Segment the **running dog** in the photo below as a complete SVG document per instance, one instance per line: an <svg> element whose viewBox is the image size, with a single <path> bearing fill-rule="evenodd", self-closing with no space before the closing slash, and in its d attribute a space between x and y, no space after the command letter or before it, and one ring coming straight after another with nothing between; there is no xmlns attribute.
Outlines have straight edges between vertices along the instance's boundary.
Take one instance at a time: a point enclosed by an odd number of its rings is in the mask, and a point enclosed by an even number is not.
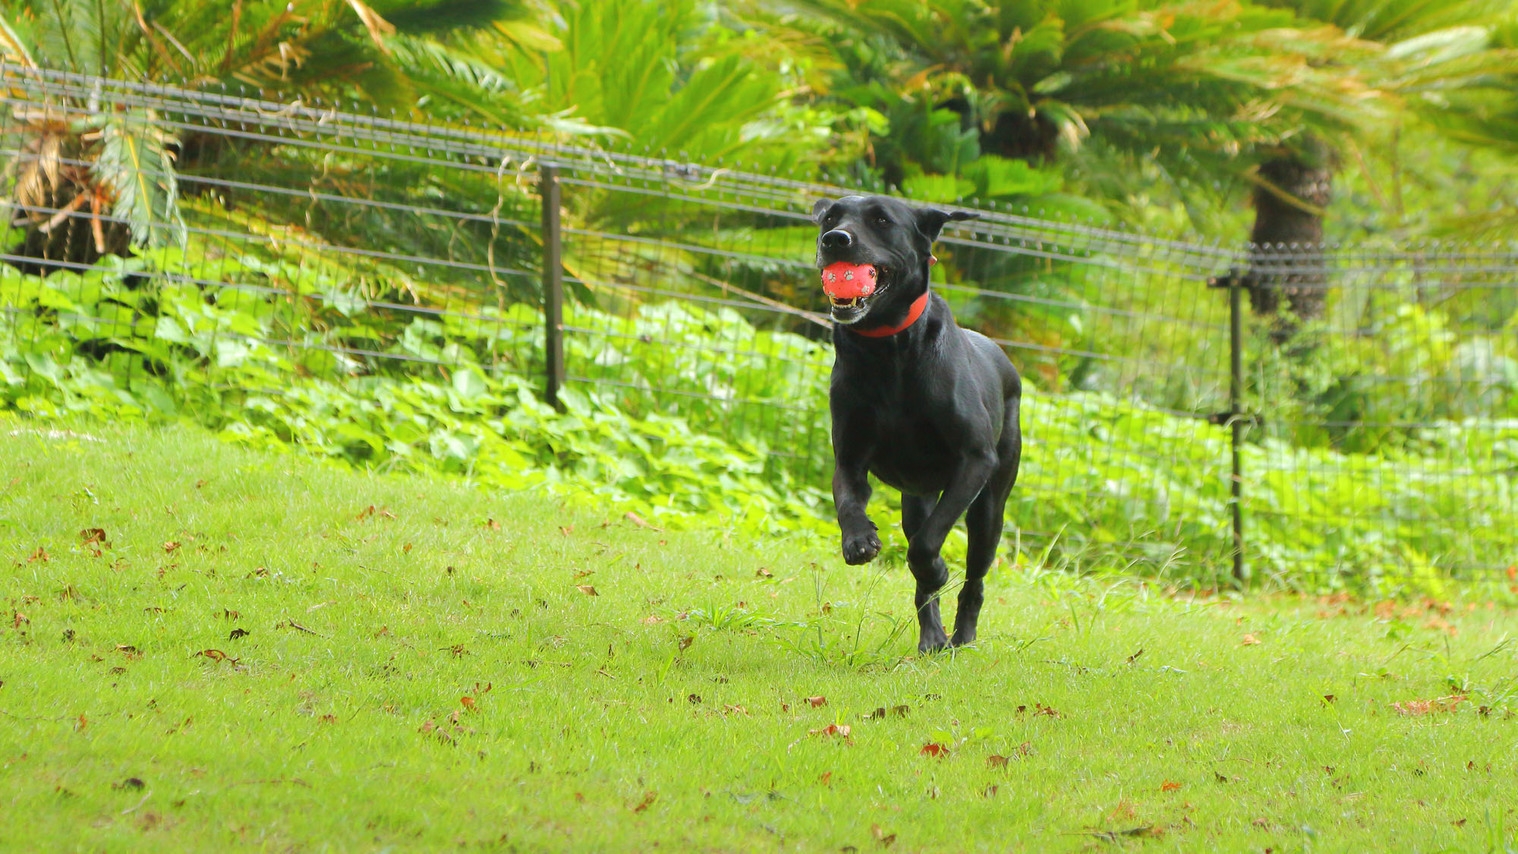
<svg viewBox="0 0 1518 854"><path fill-rule="evenodd" d="M926 653L973 642L983 601L983 582L1001 539L1006 501L1017 476L1021 454L1020 377L1001 348L982 335L958 326L946 301L928 288L933 244L946 222L975 218L976 214L914 207L889 197L853 195L815 203L812 216L820 228L816 260L830 304L836 358L831 377L830 404L835 465L833 492L846 563L860 566L876 557L882 545L865 510L871 491L868 474L901 491L903 529L908 539L908 562L917 585L914 599L919 625L919 650ZM965 582L960 591L952 636L946 636L937 597L950 578L940 552L947 535L960 517L966 517L969 540Z"/></svg>

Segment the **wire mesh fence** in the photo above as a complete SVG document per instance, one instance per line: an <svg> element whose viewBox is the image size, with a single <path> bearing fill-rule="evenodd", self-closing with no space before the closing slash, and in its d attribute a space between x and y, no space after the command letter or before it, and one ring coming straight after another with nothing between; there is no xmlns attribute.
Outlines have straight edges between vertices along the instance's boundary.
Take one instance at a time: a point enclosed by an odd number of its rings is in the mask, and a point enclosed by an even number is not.
<svg viewBox="0 0 1518 854"><path fill-rule="evenodd" d="M775 474L825 484L831 461L826 404L831 335L814 266L813 201L847 189L493 131L412 123L350 110L13 68L0 70L0 196L8 201L0 238L0 377L13 389L99 373L121 404L167 411L186 404L133 395L133 376L170 374L234 406L314 378L358 384L376 376L449 376L467 368L529 379L543 392L588 398L636 415L679 416L694 430L759 449ZM999 341L1028 380L1025 467L1008 514L1024 547L1083 566L1096 562L1223 582L1241 555L1255 572L1310 586L1490 573L1518 564L1518 259L1512 250L1440 246L1313 249L1198 245L981 209L981 219L951 227L940 241L936 284L962 323ZM149 166L111 172L125 146ZM123 177L140 182L137 207L124 203ZM561 324L543 320L562 282ZM42 395L13 394L13 406L40 408ZM150 168L160 151L173 165Z"/></svg>

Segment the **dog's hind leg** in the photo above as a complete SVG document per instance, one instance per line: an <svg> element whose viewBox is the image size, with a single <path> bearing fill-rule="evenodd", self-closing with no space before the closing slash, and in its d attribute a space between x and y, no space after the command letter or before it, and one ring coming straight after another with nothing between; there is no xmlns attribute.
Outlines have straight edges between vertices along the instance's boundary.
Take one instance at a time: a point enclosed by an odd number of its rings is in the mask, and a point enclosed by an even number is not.
<svg viewBox="0 0 1518 854"><path fill-rule="evenodd" d="M998 448L998 465L986 487L971 505L966 515L968 539L965 582L959 593L951 646L962 646L973 642L976 638L978 618L984 599L984 579L995 558L996 550L1000 543L1005 521L1005 505L1017 476L1020 460L1021 440L1018 422L1018 404L1015 399L1008 404L1008 424Z"/></svg>
<svg viewBox="0 0 1518 854"><path fill-rule="evenodd" d="M931 512L937 501L936 496L922 496L902 494L901 498L903 531L909 542L915 537L922 524Z"/></svg>
<svg viewBox="0 0 1518 854"><path fill-rule="evenodd" d="M1000 542L1004 524L1005 503L1010 487L1002 477L1000 482L993 481L972 504L966 515L968 542L965 581L958 595L958 604L950 646L961 646L972 642L976 639L978 617L984 600L984 579L995 557L996 550Z"/></svg>
<svg viewBox="0 0 1518 854"><path fill-rule="evenodd" d="M920 632L919 650L926 652L944 648L948 641L942 622L938 594L948 581L948 569L941 556L935 555L925 568L921 566L922 560L908 561L918 586L913 600L918 614ZM902 529L908 540L910 555L911 546L921 532L924 523L936 505L937 496L921 496L902 494Z"/></svg>

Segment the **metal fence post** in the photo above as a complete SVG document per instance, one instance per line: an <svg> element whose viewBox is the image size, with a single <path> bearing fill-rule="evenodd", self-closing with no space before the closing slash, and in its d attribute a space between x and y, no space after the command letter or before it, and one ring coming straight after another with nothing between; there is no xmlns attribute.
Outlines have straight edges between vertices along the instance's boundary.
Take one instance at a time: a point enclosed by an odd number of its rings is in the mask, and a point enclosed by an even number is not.
<svg viewBox="0 0 1518 854"><path fill-rule="evenodd" d="M1229 410L1212 416L1211 423L1228 426L1230 430L1230 496L1232 539L1232 569L1235 582L1242 586L1248 584L1248 571L1245 560L1245 541L1242 503L1243 495L1243 468L1242 451L1247 417L1243 405L1244 378L1243 373L1243 293L1247 283L1247 276L1236 268L1225 276L1209 278L1208 287L1227 288L1229 295L1229 355L1230 361Z"/></svg>
<svg viewBox="0 0 1518 854"><path fill-rule="evenodd" d="M560 220L561 192L557 166L545 164L540 167L540 193L542 204L542 283L545 330L545 370L546 374L545 399L552 407L562 408L558 395L565 378L563 326L562 238Z"/></svg>
<svg viewBox="0 0 1518 854"><path fill-rule="evenodd" d="M1243 417L1243 377L1242 354L1243 347L1242 304L1243 282L1236 276L1231 279L1229 290L1230 336L1230 393L1231 477L1230 488L1232 511L1233 557L1233 576L1240 585L1247 584L1248 576L1244 558L1245 546L1242 503L1243 489L1242 454L1244 422Z"/></svg>

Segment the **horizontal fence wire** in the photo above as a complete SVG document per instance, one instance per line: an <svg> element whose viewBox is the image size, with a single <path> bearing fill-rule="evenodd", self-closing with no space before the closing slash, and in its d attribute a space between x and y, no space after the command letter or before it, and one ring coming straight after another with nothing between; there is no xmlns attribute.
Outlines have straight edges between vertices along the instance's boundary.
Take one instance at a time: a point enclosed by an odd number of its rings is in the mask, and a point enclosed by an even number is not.
<svg viewBox="0 0 1518 854"><path fill-rule="evenodd" d="M330 380L373 392L377 383L478 371L543 388L541 164L554 164L561 189L566 389L636 416L680 417L691 429L760 451L774 477L824 485L831 466L827 403L831 324L816 276L812 202L850 189L489 129L419 123L325 106L0 66L0 195L8 200L0 235L0 346L8 347L6 382L27 383L86 365L125 378L119 395L130 399L134 378L169 371L253 407L306 381ZM1518 564L1518 283L1518 257L1509 246L1219 247L1021 216L991 206L943 233L934 283L961 323L998 341L1027 379L1024 469L1008 515L1025 547L1077 567L1099 564L1220 584L1233 549L1229 423L1243 419L1242 477L1248 558L1255 571L1306 587L1488 573ZM164 132L175 158L178 220L157 217L155 247L128 249L131 219L77 200L101 154L59 128L126 115ZM1243 348L1243 412L1230 411L1230 345ZM1228 287L1246 289L1244 340L1230 340ZM63 178L35 183L42 161Z"/></svg>

